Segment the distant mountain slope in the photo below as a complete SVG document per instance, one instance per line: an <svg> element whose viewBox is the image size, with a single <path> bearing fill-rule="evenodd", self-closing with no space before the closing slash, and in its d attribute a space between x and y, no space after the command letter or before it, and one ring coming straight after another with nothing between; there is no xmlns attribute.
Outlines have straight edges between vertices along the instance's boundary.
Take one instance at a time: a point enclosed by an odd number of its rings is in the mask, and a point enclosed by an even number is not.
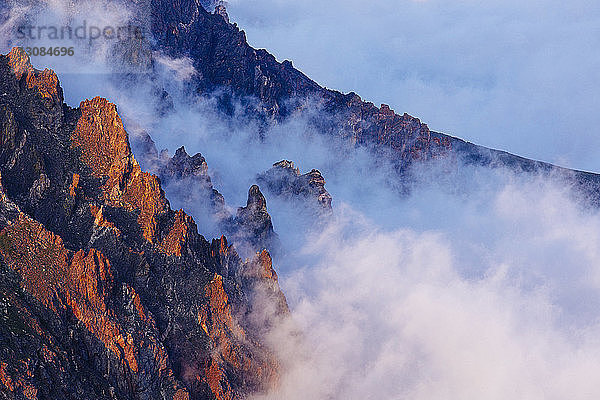
<svg viewBox="0 0 600 400"><path fill-rule="evenodd" d="M265 50L254 50L246 41L245 33L229 22L220 14L207 12L194 1L186 0L176 3L166 0L152 0L152 31L157 43L157 48L172 57L191 56L198 74L194 81L198 93L212 93L217 89L224 89L225 93L221 95L221 105L224 112L232 111L232 97L246 105L247 114L268 125L271 120L281 120L304 109L306 99L323 110L323 114L315 123L321 130L345 137L357 144L375 145L394 149L400 160L431 156L451 147L451 141L449 137L431 132L426 126L417 119L406 114L400 116L395 114L387 107L376 108L372 103L363 102L354 92L347 95L323 88L294 68L289 61L279 62Z"/></svg>
<svg viewBox="0 0 600 400"><path fill-rule="evenodd" d="M549 164L523 158L501 151L484 148L444 134L432 131L418 119L407 114L399 115L385 105L379 107L364 101L354 93L345 94L324 88L293 67L290 61L279 62L265 50L256 50L247 43L245 33L223 16L223 11L210 13L191 0L183 0L175 3L169 0L152 0L152 31L160 50L173 57L190 56L199 73L194 82L197 91L202 94L212 93L219 89L225 92L219 94L223 113L233 109L233 99L246 105L246 114L268 126L273 121L281 121L293 114L302 113L309 104L320 108L321 114L311 121L319 131L339 137L359 146L367 146L377 153L389 155L401 172L414 161L443 155L453 157L463 162L492 166L503 166L525 172L547 172L551 170L572 177L572 182L595 202L600 198L600 177L595 174L558 168Z"/></svg>

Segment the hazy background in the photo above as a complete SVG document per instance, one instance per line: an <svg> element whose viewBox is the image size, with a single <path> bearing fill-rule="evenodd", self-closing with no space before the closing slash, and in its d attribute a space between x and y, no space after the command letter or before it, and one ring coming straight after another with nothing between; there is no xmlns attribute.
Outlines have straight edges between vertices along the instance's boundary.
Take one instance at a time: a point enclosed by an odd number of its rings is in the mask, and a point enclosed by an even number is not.
<svg viewBox="0 0 600 400"><path fill-rule="evenodd" d="M600 2L593 0L421 0L325 0L228 0L228 9L232 19L245 31L252 46L269 49L279 60L292 59L295 66L322 85L345 92L354 91L370 102L390 104L398 113L408 112L429 124L430 128L490 147L506 150L520 155L581 169L600 171L600 10Z"/></svg>

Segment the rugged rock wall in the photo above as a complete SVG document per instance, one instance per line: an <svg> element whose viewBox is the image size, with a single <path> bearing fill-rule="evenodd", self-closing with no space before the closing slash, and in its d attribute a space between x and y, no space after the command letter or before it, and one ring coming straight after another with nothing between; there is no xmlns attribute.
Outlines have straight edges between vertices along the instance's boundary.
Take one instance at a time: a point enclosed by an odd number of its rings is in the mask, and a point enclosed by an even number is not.
<svg viewBox="0 0 600 400"><path fill-rule="evenodd" d="M15 49L6 56L0 56L0 270L0 392L3 398L154 399L232 399L268 389L277 383L278 364L267 348L260 343L259 327L247 317L254 307L251 301L257 287L267 288L282 315L288 311L266 251L247 261L242 261L224 237L210 243L198 233L193 219L181 211L172 211L156 176L143 172L132 154L127 135L114 105L100 98L85 101L75 110L63 104L62 91L53 71L35 71L22 51Z"/></svg>
<svg viewBox="0 0 600 400"><path fill-rule="evenodd" d="M325 188L325 180L320 171L314 169L305 174L300 174L299 168L297 168L293 162L287 160L283 160L274 164L272 168L258 176L258 182L262 184L271 193L276 196L292 202L300 203L307 211L312 213L314 218L319 218L331 216L332 212L332 197Z"/></svg>

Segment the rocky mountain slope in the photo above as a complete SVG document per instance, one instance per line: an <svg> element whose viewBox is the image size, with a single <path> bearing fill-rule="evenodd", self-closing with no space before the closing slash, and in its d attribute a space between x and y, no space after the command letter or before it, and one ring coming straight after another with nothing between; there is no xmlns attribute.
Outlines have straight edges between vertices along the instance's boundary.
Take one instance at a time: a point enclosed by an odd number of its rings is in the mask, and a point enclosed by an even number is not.
<svg viewBox="0 0 600 400"><path fill-rule="evenodd" d="M6 56L0 56L0 270L0 397L10 399L231 399L270 389L278 380L278 363L261 341L261 327L249 315L254 312L252 299L258 291L275 303L276 315L264 317L263 321L287 313L287 305L279 288L269 255L265 250L244 262L224 237L210 242L198 234L194 220L182 211L171 210L158 178L142 171L131 152L128 137L115 106L101 97L85 101L76 110L65 105L57 76L51 70L35 71L24 52L16 48Z"/></svg>
<svg viewBox="0 0 600 400"><path fill-rule="evenodd" d="M198 93L207 94L219 89L224 90L220 95L221 109L225 112L233 112L234 102L238 101L244 105L246 114L268 126L271 121L280 121L310 106L319 108L322 113L314 122L322 132L342 136L355 143L373 145L392 149L396 152L399 161L425 157L451 148L451 138L430 131L425 124L407 114L401 116L396 114L386 106L378 108L371 103L364 102L355 93L345 94L323 88L293 67L290 61L279 62L265 50L257 50L248 45L244 32L224 17L222 9L210 14L195 1L185 0L174 4L167 0L152 0L152 32L158 43L157 48L171 57L187 56L191 58L198 73L194 81Z"/></svg>
<svg viewBox="0 0 600 400"><path fill-rule="evenodd" d="M276 251L278 241L263 193L298 203L312 219L323 220L332 215L331 199L320 171L314 170L302 175L291 161L282 160L256 178L260 186L249 187L247 205L231 212L211 182L206 161L201 154L190 156L182 147L171 157L159 154L150 139L143 154L156 168L156 176L143 171L131 152L130 139L114 105L101 97L85 101L76 109L65 105L58 77L50 70L35 70L22 50L14 49L0 61L0 399L238 399L273 388L281 372L277 361L264 341L265 329L289 312L268 250ZM269 127L302 114L318 132L367 149L394 162L400 178L413 162L444 156L458 167L466 163L506 167L525 172L557 172L565 176L598 204L599 175L569 170L480 147L431 130L417 118L366 102L354 93L344 94L321 87L285 61L281 63L266 51L253 49L222 6L209 13L195 0L146 0L154 42L140 43L123 51L130 61L142 53L149 57L148 46L172 57L190 57L197 72L191 83L196 94L217 97L220 113L231 116L241 104L243 117L258 123L261 135L270 134ZM210 242L198 233L195 221L182 210L173 210L163 191L165 185L180 185L177 192L186 204L198 205L224 236ZM202 189L189 196L188 184Z"/></svg>
<svg viewBox="0 0 600 400"><path fill-rule="evenodd" d="M471 164L490 166L501 166L524 172L556 172L565 176L597 206L600 192L600 177L595 174L559 168L549 164L523 158L501 151L484 148L451 136L432 131L418 119L407 114L399 115L384 104L379 107L364 101L355 93L345 94L321 87L294 67L290 61L279 62L265 50L252 48L247 42L245 33L229 20L224 9L220 7L211 13L193 0L184 0L174 3L168 0L152 0L150 7L152 11L151 30L157 41L157 49L173 57L190 56L198 73L193 82L197 93L218 95L222 112L233 112L236 104L242 104L246 116L261 123L265 130L274 123L284 121L292 115L305 115L317 131L343 140L356 146L362 146L394 162L401 176L414 161L443 156L456 160L456 165Z"/></svg>
<svg viewBox="0 0 600 400"><path fill-rule="evenodd" d="M314 169L307 173L301 175L299 170L292 161L283 160L274 164L272 168L259 175L257 178L258 183L267 191L274 196L296 203L314 217L314 219L326 217L330 217L333 213L332 204L332 197L325 188L325 180L320 171Z"/></svg>

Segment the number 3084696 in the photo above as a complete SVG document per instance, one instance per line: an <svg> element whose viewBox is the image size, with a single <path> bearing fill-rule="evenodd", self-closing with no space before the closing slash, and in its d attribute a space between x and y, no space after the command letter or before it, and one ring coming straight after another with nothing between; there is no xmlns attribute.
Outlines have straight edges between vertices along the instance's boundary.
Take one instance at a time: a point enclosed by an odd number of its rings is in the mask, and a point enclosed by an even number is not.
<svg viewBox="0 0 600 400"><path fill-rule="evenodd" d="M74 47L25 47L24 49L28 56L74 56Z"/></svg>

